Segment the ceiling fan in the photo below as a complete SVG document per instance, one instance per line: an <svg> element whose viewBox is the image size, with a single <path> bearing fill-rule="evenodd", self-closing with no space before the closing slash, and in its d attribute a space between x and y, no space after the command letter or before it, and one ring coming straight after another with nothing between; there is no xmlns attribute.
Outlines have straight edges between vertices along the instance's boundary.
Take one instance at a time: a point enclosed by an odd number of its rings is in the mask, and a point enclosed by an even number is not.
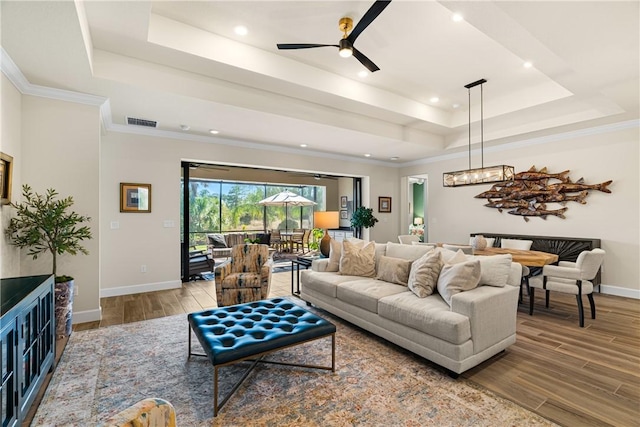
<svg viewBox="0 0 640 427"><path fill-rule="evenodd" d="M352 19L348 17L344 17L339 20L339 29L343 32L343 36L338 45L332 44L277 44L278 49L282 50L291 49L304 49L330 46L339 48L339 52L340 56L345 57L353 56L371 72L379 71L379 67L353 46L357 38L378 16L389 4L392 0L377 0L364 15L354 28Z"/></svg>

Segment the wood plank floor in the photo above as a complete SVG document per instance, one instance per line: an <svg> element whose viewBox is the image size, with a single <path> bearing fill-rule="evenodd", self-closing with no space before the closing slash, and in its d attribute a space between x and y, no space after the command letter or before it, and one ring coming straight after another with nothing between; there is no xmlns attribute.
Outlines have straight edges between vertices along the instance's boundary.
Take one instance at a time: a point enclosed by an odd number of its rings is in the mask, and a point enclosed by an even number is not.
<svg viewBox="0 0 640 427"><path fill-rule="evenodd" d="M605 295L595 294L597 319L592 321L587 313L584 329L579 327L575 297L552 293L550 309L544 308L544 295L536 295L536 306L533 317L528 315L528 297L518 310L517 342L503 353L467 372L462 376L548 419L565 426L640 426L640 301ZM216 306L214 282L197 281L186 283L179 289L100 299L103 312L102 321L73 325L76 331L195 311ZM291 295L291 275L287 272L272 275L271 297Z"/></svg>

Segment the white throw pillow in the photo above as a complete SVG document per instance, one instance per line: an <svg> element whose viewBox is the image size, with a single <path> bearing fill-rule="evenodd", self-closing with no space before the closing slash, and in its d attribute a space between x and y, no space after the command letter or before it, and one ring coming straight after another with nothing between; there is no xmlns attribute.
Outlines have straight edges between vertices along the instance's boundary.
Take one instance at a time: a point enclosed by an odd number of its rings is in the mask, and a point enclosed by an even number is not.
<svg viewBox="0 0 640 427"><path fill-rule="evenodd" d="M480 285L486 285L500 287L504 287L507 281L511 269L512 257L511 253L506 255L482 256L473 257L480 261L481 272Z"/></svg>
<svg viewBox="0 0 640 427"><path fill-rule="evenodd" d="M446 265L442 268L437 284L437 289L442 298L451 306L451 300L453 295L476 288L480 280L481 274L480 262L477 259L465 262L451 265Z"/></svg>
<svg viewBox="0 0 640 427"><path fill-rule="evenodd" d="M407 286L407 283L412 264L411 261L405 260L404 259L382 256L378 265L376 278L383 281Z"/></svg>
<svg viewBox="0 0 640 427"><path fill-rule="evenodd" d="M444 265L441 255L438 251L430 251L412 263L411 269L408 280L408 287L417 297L424 298L432 294L436 288L439 275Z"/></svg>
<svg viewBox="0 0 640 427"><path fill-rule="evenodd" d="M342 242L331 239L330 242L330 249L329 260L327 264L327 267L325 271L330 272L338 272L339 270L340 260L342 252Z"/></svg>
<svg viewBox="0 0 640 427"><path fill-rule="evenodd" d="M365 277L375 277L375 243L371 242L367 244L362 248L357 244L350 243L349 241L343 241L342 250L342 255L340 259L340 268L339 273L342 275L349 275Z"/></svg>

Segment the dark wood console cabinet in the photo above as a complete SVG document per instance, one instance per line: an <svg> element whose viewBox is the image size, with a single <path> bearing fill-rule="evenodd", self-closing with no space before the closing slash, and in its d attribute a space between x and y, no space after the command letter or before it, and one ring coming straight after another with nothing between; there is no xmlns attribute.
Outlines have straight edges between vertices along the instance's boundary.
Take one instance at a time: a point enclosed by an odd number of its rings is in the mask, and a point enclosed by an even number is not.
<svg viewBox="0 0 640 427"><path fill-rule="evenodd" d="M55 355L55 320L54 303L55 295L53 275L41 275L14 278L0 279L0 304L1 308L0 329L0 427L11 427L21 425L48 372L52 369Z"/></svg>

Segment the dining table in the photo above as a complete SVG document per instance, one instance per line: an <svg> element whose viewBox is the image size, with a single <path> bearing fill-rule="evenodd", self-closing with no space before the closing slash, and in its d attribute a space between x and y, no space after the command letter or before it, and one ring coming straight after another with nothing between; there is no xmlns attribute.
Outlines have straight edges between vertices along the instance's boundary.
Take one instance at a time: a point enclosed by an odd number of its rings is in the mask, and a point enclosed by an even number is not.
<svg viewBox="0 0 640 427"><path fill-rule="evenodd" d="M512 261L528 267L542 267L545 265L557 263L559 259L559 255L540 251L527 250L503 248L487 247L483 249L473 249L473 255L488 256L506 254L512 254Z"/></svg>

